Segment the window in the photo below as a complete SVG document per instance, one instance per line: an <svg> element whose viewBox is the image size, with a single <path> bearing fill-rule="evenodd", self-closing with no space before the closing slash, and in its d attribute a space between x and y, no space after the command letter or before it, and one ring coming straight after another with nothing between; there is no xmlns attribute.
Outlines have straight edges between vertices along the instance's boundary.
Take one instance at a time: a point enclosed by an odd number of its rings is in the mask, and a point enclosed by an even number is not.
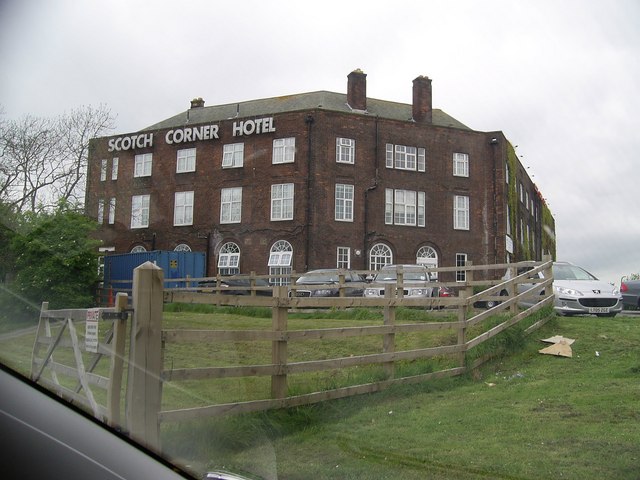
<svg viewBox="0 0 640 480"><path fill-rule="evenodd" d="M190 252L192 251L190 246L186 244L183 243L178 245L174 248L174 251L183 252Z"/></svg>
<svg viewBox="0 0 640 480"><path fill-rule="evenodd" d="M111 197L109 201L109 202L108 223L112 225L115 223L115 215L116 203L116 199L115 197Z"/></svg>
<svg viewBox="0 0 640 480"><path fill-rule="evenodd" d="M294 184L289 184L276 184L271 186L271 221L286 220L293 220Z"/></svg>
<svg viewBox="0 0 640 480"><path fill-rule="evenodd" d="M118 177L119 159L118 157L114 157L112 160L111 179L112 180L117 180Z"/></svg>
<svg viewBox="0 0 640 480"><path fill-rule="evenodd" d="M384 266L388 265L393 263L393 258L391 250L387 245L381 243L373 246L370 251L369 260L369 270L378 270Z"/></svg>
<svg viewBox="0 0 640 480"><path fill-rule="evenodd" d="M398 189L385 189L385 223L399 225L424 227L426 222L425 213L425 193Z"/></svg>
<svg viewBox="0 0 640 480"><path fill-rule="evenodd" d="M99 199L98 202L97 223L102 224L104 220L104 211L105 203L104 199Z"/></svg>
<svg viewBox="0 0 640 480"><path fill-rule="evenodd" d="M289 277L283 275L290 275L292 271L292 266L293 250L291 244L284 240L279 240L272 245L268 262L269 274L277 277L270 278L270 283L274 285L285 285L289 284Z"/></svg>
<svg viewBox="0 0 640 480"><path fill-rule="evenodd" d="M433 247L427 246L422 246L418 251L416 257L416 264L423 265L427 266L429 268L438 268L438 257L437 253ZM437 273L432 273L433 277L437 279Z"/></svg>
<svg viewBox="0 0 640 480"><path fill-rule="evenodd" d="M108 160L104 159L102 160L101 161L100 180L101 181L106 181L108 165Z"/></svg>
<svg viewBox="0 0 640 480"><path fill-rule="evenodd" d="M469 161L468 154L460 153L453 153L453 175L461 177L469 177Z"/></svg>
<svg viewBox="0 0 640 480"><path fill-rule="evenodd" d="M222 168L234 168L243 166L244 148L244 143L237 143L233 144L227 144L223 146L223 153Z"/></svg>
<svg viewBox="0 0 640 480"><path fill-rule="evenodd" d="M220 275L234 275L240 273L239 267L240 251L239 246L232 242L226 242L221 248L218 257L218 271Z"/></svg>
<svg viewBox="0 0 640 480"><path fill-rule="evenodd" d="M351 251L350 247L337 247L337 268L351 269L350 259L350 255Z"/></svg>
<svg viewBox="0 0 640 480"><path fill-rule="evenodd" d="M354 186L346 184L336 184L335 189L335 221L353 221L353 210Z"/></svg>
<svg viewBox="0 0 640 480"><path fill-rule="evenodd" d="M453 209L454 217L453 221L454 223L454 229L459 230L469 230L469 196L460 196L456 195L454 198L454 205Z"/></svg>
<svg viewBox="0 0 640 480"><path fill-rule="evenodd" d="M149 215L150 195L138 195L132 197L131 224L131 228L145 228L149 226Z"/></svg>
<svg viewBox="0 0 640 480"><path fill-rule="evenodd" d="M142 253L147 251L145 247L141 245L136 245L131 249L131 253Z"/></svg>
<svg viewBox="0 0 640 480"><path fill-rule="evenodd" d="M294 162L295 156L295 138L291 137L290 138L278 139L273 139L273 154L272 163L275 164L286 163L290 163Z"/></svg>
<svg viewBox="0 0 640 480"><path fill-rule="evenodd" d="M233 188L223 188L221 191L221 199L220 222L224 224L231 223L241 223L242 191L242 187L235 187Z"/></svg>
<svg viewBox="0 0 640 480"><path fill-rule="evenodd" d="M466 265L467 261L467 254L463 253L456 253L456 267L462 267ZM456 270L456 282L466 282L466 270Z"/></svg>
<svg viewBox="0 0 640 480"><path fill-rule="evenodd" d="M338 137L336 140L336 163L343 163L354 164L355 160L355 140L346 138L342 138Z"/></svg>
<svg viewBox="0 0 640 480"><path fill-rule="evenodd" d="M509 165L507 162L505 165L505 176L506 184L509 184L509 180L510 172Z"/></svg>
<svg viewBox="0 0 640 480"><path fill-rule="evenodd" d="M191 172L195 171L196 167L196 148L190 148L188 149L182 149L177 151L177 167L176 172L179 173L187 172Z"/></svg>
<svg viewBox="0 0 640 480"><path fill-rule="evenodd" d="M192 225L193 221L194 191L187 191L185 192L175 192L174 215L174 226L188 225Z"/></svg>
<svg viewBox="0 0 640 480"><path fill-rule="evenodd" d="M138 177L151 176L152 166L152 153L147 153L145 154L139 154L135 156L134 163L134 177Z"/></svg>
<svg viewBox="0 0 640 480"><path fill-rule="evenodd" d="M410 146L386 144L386 167L391 168L424 172L426 168L426 152L425 148L419 148Z"/></svg>

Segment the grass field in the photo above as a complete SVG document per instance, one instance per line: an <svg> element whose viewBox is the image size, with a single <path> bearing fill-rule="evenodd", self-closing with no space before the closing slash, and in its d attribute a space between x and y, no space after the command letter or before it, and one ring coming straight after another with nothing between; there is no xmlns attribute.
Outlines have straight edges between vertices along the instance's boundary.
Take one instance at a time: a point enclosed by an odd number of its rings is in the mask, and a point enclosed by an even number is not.
<svg viewBox="0 0 640 480"><path fill-rule="evenodd" d="M435 381L409 387L398 387L379 393L283 411L165 426L163 430L164 446L178 458L199 470L221 468L248 473L265 478L292 479L540 479L557 478L580 479L640 479L640 319L631 317L604 319L592 317L555 319L526 341L520 351L495 360L470 376ZM555 335L574 338L573 358L554 357L537 353L546 345L538 340ZM198 463L197 458L207 458L206 464Z"/></svg>
<svg viewBox="0 0 640 480"><path fill-rule="evenodd" d="M219 467L266 479L552 479L640 479L640 317L619 316L613 319L590 317L557 318L518 345L518 349L493 361L468 376L438 380L290 410L163 425L163 448L181 462L200 472ZM165 358L165 367L172 362L176 366L263 361L269 347L251 349L238 344L229 346L174 345ZM232 312L219 311L215 316L184 312L165 312L164 328L230 328L269 328L268 313L255 312L239 320ZM240 390L262 396L266 385L243 382L223 392L197 382L166 390L165 406L188 406L233 397ZM300 314L289 320L290 328L369 324L379 316L368 317L367 311L344 317L336 311L333 319ZM3 359L12 355L19 370L28 370L30 349L34 332L0 341ZM378 345L319 344L290 352L292 359L304 359L324 349L327 356L373 351ZM540 339L556 335L574 338L573 359L538 354L545 345ZM292 393L329 385L326 379L307 378L291 385ZM399 322L424 320L412 317L414 311L401 312ZM397 340L409 348L417 339L410 336ZM439 312L437 318L448 320L448 312ZM335 376L334 383L354 380ZM358 379L366 378L370 373L356 372Z"/></svg>

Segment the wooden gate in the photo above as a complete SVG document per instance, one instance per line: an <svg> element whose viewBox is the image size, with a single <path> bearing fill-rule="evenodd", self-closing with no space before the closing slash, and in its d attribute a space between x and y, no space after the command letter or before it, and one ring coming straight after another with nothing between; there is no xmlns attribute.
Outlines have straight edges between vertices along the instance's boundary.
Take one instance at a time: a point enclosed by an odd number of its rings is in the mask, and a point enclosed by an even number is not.
<svg viewBox="0 0 640 480"><path fill-rule="evenodd" d="M48 301L42 304L39 323L33 349L31 368L31 376L33 380L71 402L89 411L97 418L113 426L120 425L123 371L125 352L125 345L128 296L123 293L117 295L114 308L48 310Z"/></svg>

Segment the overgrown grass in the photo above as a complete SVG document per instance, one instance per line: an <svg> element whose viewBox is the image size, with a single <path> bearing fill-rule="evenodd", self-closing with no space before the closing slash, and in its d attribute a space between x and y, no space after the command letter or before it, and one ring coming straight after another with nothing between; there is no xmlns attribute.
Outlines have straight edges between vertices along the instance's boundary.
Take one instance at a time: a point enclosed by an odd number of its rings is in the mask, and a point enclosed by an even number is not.
<svg viewBox="0 0 640 480"><path fill-rule="evenodd" d="M164 446L197 469L224 468L269 478L288 479L385 479L539 479L558 478L581 479L638 479L640 470L640 406L640 361L636 350L640 340L640 323L630 316L610 319L590 317L560 318L549 323L533 336L494 340L505 354L476 371L475 375L430 381L418 385L393 387L381 393L355 397L286 410L163 426ZM545 345L538 340L559 334L575 339L573 359L538 354ZM199 465L193 457L195 453L204 463Z"/></svg>

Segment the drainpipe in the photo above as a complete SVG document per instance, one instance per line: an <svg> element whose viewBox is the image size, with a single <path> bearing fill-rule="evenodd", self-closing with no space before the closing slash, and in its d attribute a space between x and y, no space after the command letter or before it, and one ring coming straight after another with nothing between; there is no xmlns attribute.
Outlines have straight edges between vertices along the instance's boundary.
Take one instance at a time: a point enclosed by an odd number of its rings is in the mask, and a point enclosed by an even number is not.
<svg viewBox="0 0 640 480"><path fill-rule="evenodd" d="M364 230L362 254L365 255L365 269L368 268L366 257L368 238L369 233L368 230L368 212L369 208L368 199L369 193L377 188L378 184L379 168L379 161L378 154L379 150L378 146L379 140L379 116L375 115L375 132L374 155L374 183L365 190L364 197Z"/></svg>
<svg viewBox="0 0 640 480"><path fill-rule="evenodd" d="M312 126L314 122L314 118L312 114L308 114L305 119L305 123L307 124L307 138L308 142L307 149L307 194L306 217L306 237L305 260L304 272L309 270L309 254L311 246L311 222L312 188Z"/></svg>

